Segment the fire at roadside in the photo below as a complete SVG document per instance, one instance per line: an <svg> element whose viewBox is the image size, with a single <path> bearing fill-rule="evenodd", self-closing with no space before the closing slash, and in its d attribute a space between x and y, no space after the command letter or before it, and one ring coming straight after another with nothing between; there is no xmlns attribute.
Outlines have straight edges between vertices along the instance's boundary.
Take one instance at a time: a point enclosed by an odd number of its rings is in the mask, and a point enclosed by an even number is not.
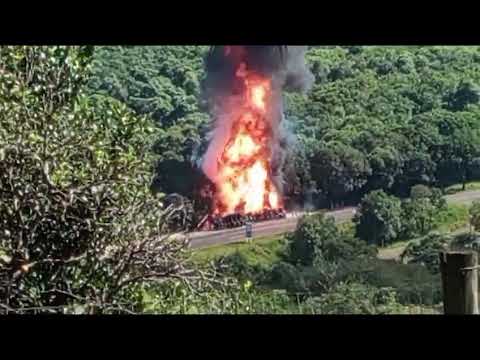
<svg viewBox="0 0 480 360"><path fill-rule="evenodd" d="M286 218L286 212L282 209L265 209L259 212L243 214L239 213L236 213L223 216L212 214L207 215L201 220L197 226L197 231L211 231L234 228L243 226L250 222L251 223Z"/></svg>
<svg viewBox="0 0 480 360"><path fill-rule="evenodd" d="M310 88L314 79L307 67L304 56L307 47L293 46L226 46L213 46L206 60L206 77L202 86L203 97L207 101L211 118L210 131L206 138L208 145L196 163L205 176L206 184L199 184L200 197L194 201L199 210L209 212L197 221L196 230L205 231L240 227L250 223L286 218L284 188L286 181L283 172L287 152L292 150L293 135L284 124L283 105L283 90L304 92Z"/></svg>
<svg viewBox="0 0 480 360"><path fill-rule="evenodd" d="M211 141L203 160L202 166L203 172L215 183L215 189L212 200L215 214L225 217L231 214L261 213L268 209L277 209L281 207L281 195L279 191L279 185L275 183L272 163L277 139L275 132L280 114L276 105L275 96L271 78L253 71L249 69L243 57L239 55L235 56L231 54L230 47L225 47L224 62L230 62L234 65L233 82L238 88L221 94L217 102L216 125Z"/></svg>

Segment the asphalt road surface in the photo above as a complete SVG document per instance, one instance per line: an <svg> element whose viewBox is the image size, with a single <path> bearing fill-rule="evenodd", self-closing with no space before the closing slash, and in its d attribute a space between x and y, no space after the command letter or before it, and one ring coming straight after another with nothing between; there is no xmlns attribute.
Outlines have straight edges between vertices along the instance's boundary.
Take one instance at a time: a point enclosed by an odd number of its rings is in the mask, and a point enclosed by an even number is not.
<svg viewBox="0 0 480 360"><path fill-rule="evenodd" d="M208 231L196 232L188 234L190 238L190 248L197 248L221 244L226 244L245 240L245 227L239 227L237 228L214 231ZM281 234L295 230L298 220L303 214L299 213L297 217L290 214L287 218L254 223L252 229L253 239L263 236ZM348 220L353 216L355 208L352 207L327 213L333 216L337 222Z"/></svg>
<svg viewBox="0 0 480 360"><path fill-rule="evenodd" d="M223 244L233 243L245 240L245 227L236 228L216 231L206 231L189 233L190 243L190 248L199 248ZM262 222L253 224L253 239L265 236L270 236L289 232L294 230L300 217L304 213L299 213L296 215L288 214L287 218ZM480 190L473 190L445 196L448 203L469 204L475 200L480 200ZM328 212L326 215L333 216L336 222L340 223L352 219L355 213L355 207L350 207Z"/></svg>

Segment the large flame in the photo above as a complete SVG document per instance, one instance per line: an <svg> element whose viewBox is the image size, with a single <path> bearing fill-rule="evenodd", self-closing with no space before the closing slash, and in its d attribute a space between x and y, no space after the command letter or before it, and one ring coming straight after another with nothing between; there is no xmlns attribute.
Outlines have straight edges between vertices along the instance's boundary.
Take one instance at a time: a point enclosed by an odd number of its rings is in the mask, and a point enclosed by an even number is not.
<svg viewBox="0 0 480 360"><path fill-rule="evenodd" d="M268 119L268 105L272 94L271 83L269 79L261 77L257 74L248 71L243 63L238 69L236 75L244 84L243 103L239 118L233 120L229 138L225 146L218 155L218 174L216 182L217 191L215 197L215 213L224 215L236 212L241 213L255 213L267 209L275 209L280 207L280 196L272 181L270 172L271 150L271 125Z"/></svg>

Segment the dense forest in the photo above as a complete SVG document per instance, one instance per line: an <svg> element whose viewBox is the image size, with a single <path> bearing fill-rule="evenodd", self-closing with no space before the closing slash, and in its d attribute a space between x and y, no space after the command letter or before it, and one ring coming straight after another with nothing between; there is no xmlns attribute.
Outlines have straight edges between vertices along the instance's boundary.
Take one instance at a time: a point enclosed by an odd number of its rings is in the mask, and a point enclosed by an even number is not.
<svg viewBox="0 0 480 360"><path fill-rule="evenodd" d="M476 248L480 209L478 203L470 209L449 206L441 195L453 184L464 185L480 177L480 47L310 46L306 56L316 83L307 94L284 93L286 122L296 140L285 163L287 206L296 207L313 206L319 209L354 204L359 206L353 222L340 225L322 213L301 218L295 231L274 241L278 249L268 263L253 262L238 252L206 262L195 260L185 244L169 236L173 214L164 204L167 194L180 194L189 206L189 225L207 209L198 192L206 179L198 167L211 123L203 96L205 46L128 46L120 47L0 46L0 313L279 313L397 313L412 305L438 305L441 300L437 251L448 246ZM413 239L402 254L402 262L387 262L378 258L378 250L396 242ZM446 224L464 226L471 220L469 234L442 234L434 232ZM266 248L253 244L248 249L261 258Z"/></svg>
<svg viewBox="0 0 480 360"><path fill-rule="evenodd" d="M412 185L421 184L443 188L453 183L465 182L480 175L479 105L480 93L480 53L478 47L360 47L321 47L311 46L306 56L317 82L307 95L285 94L286 119L298 142L286 163L286 196L301 205L313 200L318 208L342 203L355 203L367 192L378 189L403 197L409 194ZM155 188L165 193L179 193L193 200L201 178L196 166L210 120L202 103L203 56L209 48L201 46L162 46L158 47L107 47L97 49L94 56L93 74L88 84L91 92L110 96L122 102L137 113L151 117L161 130L154 148L159 157L156 166Z"/></svg>

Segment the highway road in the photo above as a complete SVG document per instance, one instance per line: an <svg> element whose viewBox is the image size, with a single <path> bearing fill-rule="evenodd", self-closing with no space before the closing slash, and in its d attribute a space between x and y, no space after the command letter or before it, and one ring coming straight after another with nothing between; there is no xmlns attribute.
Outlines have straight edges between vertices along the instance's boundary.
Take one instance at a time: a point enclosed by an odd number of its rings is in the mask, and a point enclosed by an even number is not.
<svg viewBox="0 0 480 360"><path fill-rule="evenodd" d="M190 233L188 235L190 239L190 248L199 248L223 244L233 243L245 240L245 231L244 227L215 231L206 231ZM267 221L253 224L253 239L265 236L270 236L289 232L294 230L297 224L298 220L304 213L299 213L295 215L289 213L287 218L283 219ZM472 190L445 196L448 203L469 204L475 200L480 200L480 190ZM336 222L340 223L352 219L355 213L355 207L351 207L327 212L327 215L333 216Z"/></svg>

